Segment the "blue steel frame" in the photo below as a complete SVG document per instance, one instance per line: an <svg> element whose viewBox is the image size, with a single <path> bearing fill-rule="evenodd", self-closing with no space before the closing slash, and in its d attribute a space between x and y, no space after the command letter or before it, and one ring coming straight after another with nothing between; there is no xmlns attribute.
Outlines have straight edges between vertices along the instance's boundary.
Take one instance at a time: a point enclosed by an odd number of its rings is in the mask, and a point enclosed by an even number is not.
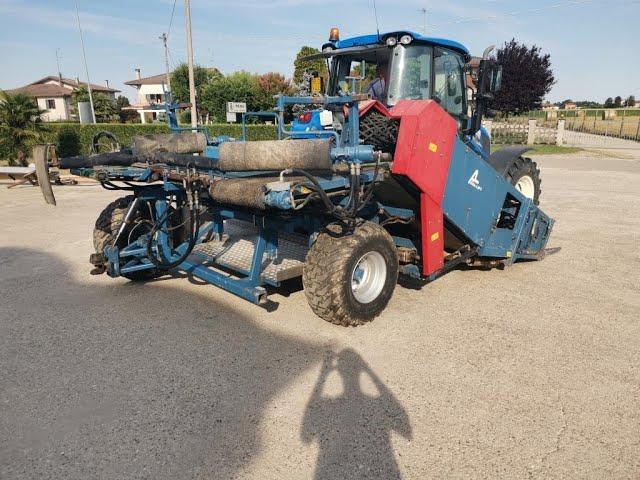
<svg viewBox="0 0 640 480"><path fill-rule="evenodd" d="M539 258L547 241L554 222L501 177L484 160L488 153L470 138L457 138L445 191L444 208L445 216L477 247L480 256L503 258L510 262L523 258ZM224 220L237 219L251 223L258 228L251 266L248 270L234 270L235 277L229 276L214 268L230 269L230 265L198 263L194 258L199 252L194 252L176 268L257 304L266 301L266 285L278 287L279 283L262 277L263 257L277 258L279 232L293 232L301 228L308 232L310 245L326 221L323 216L304 213L292 214L289 192L270 192L264 200L272 209L259 214L238 208L216 205L204 198L203 205L211 215L211 221L197 231L197 244L212 235L218 239L224 234ZM357 164L373 161L373 147L359 144L359 121L358 98L346 96L292 97L280 96L277 102L276 112L248 112L242 115L242 141L246 140L246 117L274 118L280 139L284 136L294 139L315 138L332 138L334 142L331 152L332 160ZM165 178L162 183L152 183L135 187L136 197L153 203L156 217L163 220L151 246L154 254L172 262L186 251L189 241L173 247L168 231L168 219L165 215L170 197L184 198L186 193L182 186ZM284 107L294 104L330 106L345 105L348 109L348 123L341 133L331 130L305 132L286 130L284 126ZM144 235L123 248L112 246L106 248L107 272L112 277L156 267L147 256L148 235ZM103 167L98 169L79 169L73 173L105 179L144 182L151 182L151 169ZM507 193L521 202L516 221L512 229L498 228L497 223ZM360 213L363 218L378 222L377 211L383 208L394 216L409 218L415 215L414 211L381 205L374 205ZM349 189L349 177L341 175L333 175L329 178L317 177L324 190ZM219 179L260 175L268 172L223 172L213 169L197 169L202 173ZM206 157L217 159L219 143L231 140L226 137L210 138L207 128L197 127L207 135ZM193 129L177 127L176 106L169 101L166 108L169 125L173 132L188 131ZM335 43L337 48L378 42L378 36L366 36ZM465 54L466 49L454 42L411 35L418 40L451 47ZM393 236L396 245L420 250L420 245L408 238ZM474 175L486 185L486 189L479 189L466 180ZM362 185L376 181L372 172L362 171ZM420 275L416 265L409 265L408 273ZM344 202L345 198L333 198L334 203Z"/></svg>

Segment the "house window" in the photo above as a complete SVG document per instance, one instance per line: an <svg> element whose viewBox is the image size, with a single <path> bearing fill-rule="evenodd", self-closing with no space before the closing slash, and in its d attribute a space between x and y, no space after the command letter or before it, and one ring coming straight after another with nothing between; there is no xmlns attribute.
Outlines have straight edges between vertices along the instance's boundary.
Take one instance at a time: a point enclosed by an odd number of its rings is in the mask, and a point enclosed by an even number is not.
<svg viewBox="0 0 640 480"><path fill-rule="evenodd" d="M147 97L148 102L151 103L161 103L164 101L163 96L163 94L148 94Z"/></svg>
<svg viewBox="0 0 640 480"><path fill-rule="evenodd" d="M53 99L46 99L46 108L50 110L56 108L55 104L55 100Z"/></svg>

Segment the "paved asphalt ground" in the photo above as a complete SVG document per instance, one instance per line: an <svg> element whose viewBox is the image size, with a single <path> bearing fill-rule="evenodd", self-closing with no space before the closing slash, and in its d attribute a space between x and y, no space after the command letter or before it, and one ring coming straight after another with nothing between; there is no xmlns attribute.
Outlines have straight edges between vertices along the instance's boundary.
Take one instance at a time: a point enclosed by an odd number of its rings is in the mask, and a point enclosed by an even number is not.
<svg viewBox="0 0 640 480"><path fill-rule="evenodd" d="M511 478L640 478L640 156L620 155L614 158L584 153L539 157L543 178L542 208L558 220L549 247L558 251L541 262L520 263L502 271L458 270L419 290L399 286L386 312L372 324L354 329L335 327L314 316L297 288L272 296L279 307L270 313L195 279L167 277L144 285L88 274L92 226L99 212L115 195L95 187L58 187L58 208L44 206L36 188L0 189L0 479L196 479Z"/></svg>

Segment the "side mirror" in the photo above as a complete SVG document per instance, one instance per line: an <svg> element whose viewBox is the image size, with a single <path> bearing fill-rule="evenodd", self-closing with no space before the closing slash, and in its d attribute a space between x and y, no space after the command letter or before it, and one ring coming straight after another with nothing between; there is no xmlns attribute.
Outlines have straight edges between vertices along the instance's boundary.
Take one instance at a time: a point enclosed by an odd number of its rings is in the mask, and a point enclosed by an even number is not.
<svg viewBox="0 0 640 480"><path fill-rule="evenodd" d="M502 80L502 67L497 64L494 60L487 58L487 50L479 64L478 71L477 89L476 93L472 118L469 127L465 132L469 135L474 135L481 128L483 116L491 117L493 112L490 109L491 104L495 97L495 93L500 89Z"/></svg>
<svg viewBox="0 0 640 480"><path fill-rule="evenodd" d="M494 93L500 90L502 82L502 66L496 66L491 70L490 87L490 92Z"/></svg>
<svg viewBox="0 0 640 480"><path fill-rule="evenodd" d="M447 93L448 96L451 97L455 96L458 92L458 87L459 85L457 75L453 74L449 74L446 79Z"/></svg>

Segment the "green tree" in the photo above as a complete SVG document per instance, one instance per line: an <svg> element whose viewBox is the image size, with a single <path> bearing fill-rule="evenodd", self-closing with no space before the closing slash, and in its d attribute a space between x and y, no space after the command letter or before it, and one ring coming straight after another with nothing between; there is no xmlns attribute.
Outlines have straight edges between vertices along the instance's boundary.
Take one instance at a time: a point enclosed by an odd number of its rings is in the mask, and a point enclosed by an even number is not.
<svg viewBox="0 0 640 480"><path fill-rule="evenodd" d="M581 108L602 108L603 106L604 105L594 101L584 100L582 101L578 101L577 100L576 105Z"/></svg>
<svg viewBox="0 0 640 480"><path fill-rule="evenodd" d="M171 93L173 101L179 103L190 103L188 66L186 63L182 63L173 71L170 78L171 84ZM196 92L196 99L202 95L202 91L204 87L224 77L218 69L214 68L206 68L195 64L194 69L194 81Z"/></svg>
<svg viewBox="0 0 640 480"><path fill-rule="evenodd" d="M551 65L550 55L542 53L541 48L535 45L529 47L512 39L496 52L496 60L503 68L501 89L496 93L492 108L501 112L510 113L525 112L541 108L543 98L549 93L555 81Z"/></svg>
<svg viewBox="0 0 640 480"><path fill-rule="evenodd" d="M125 109L123 108L131 106L128 98L121 95L116 98L116 110L118 114L121 123L133 123L139 118L138 114L135 110Z"/></svg>
<svg viewBox="0 0 640 480"><path fill-rule="evenodd" d="M636 101L634 95L630 95L627 99L625 103L627 107L633 107L636 105Z"/></svg>
<svg viewBox="0 0 640 480"><path fill-rule="evenodd" d="M604 107L605 108L611 108L614 106L614 102L613 98L609 97L605 100Z"/></svg>
<svg viewBox="0 0 640 480"><path fill-rule="evenodd" d="M278 95L291 95L293 92L293 88L291 84L281 73L269 72L262 75L257 78L257 92L256 106L261 111L265 111L273 109L276 104L276 100L274 97Z"/></svg>
<svg viewBox="0 0 640 480"><path fill-rule="evenodd" d="M41 132L45 129L41 117L43 111L38 108L37 101L32 97L23 93L9 94L0 91L0 158L8 159L10 165L26 165L32 147L40 138Z"/></svg>
<svg viewBox="0 0 640 480"><path fill-rule="evenodd" d="M239 71L234 73L207 85L202 91L200 103L205 110L212 116L215 121L224 122L226 119L226 102L234 101L247 103L247 111L253 111L260 110L261 104L261 97L258 82L258 76L245 71Z"/></svg>
<svg viewBox="0 0 640 480"><path fill-rule="evenodd" d="M614 106L615 108L619 108L622 107L622 100L621 96L616 96L614 100Z"/></svg>
<svg viewBox="0 0 640 480"><path fill-rule="evenodd" d="M113 119L113 118L118 112L116 105L116 101L101 92L92 92L95 116L97 122L105 122ZM74 90L72 94L72 105L76 114L77 114L77 106L78 102L89 102L89 97L87 87L82 86Z"/></svg>
<svg viewBox="0 0 640 480"><path fill-rule="evenodd" d="M297 54L294 63L294 72L293 79L294 83L299 84L301 83L303 74L305 71L310 73L317 72L323 77L326 83L328 78L328 74L325 60L321 59L313 60L302 60L302 57L314 54L321 53L318 49L304 45Z"/></svg>

